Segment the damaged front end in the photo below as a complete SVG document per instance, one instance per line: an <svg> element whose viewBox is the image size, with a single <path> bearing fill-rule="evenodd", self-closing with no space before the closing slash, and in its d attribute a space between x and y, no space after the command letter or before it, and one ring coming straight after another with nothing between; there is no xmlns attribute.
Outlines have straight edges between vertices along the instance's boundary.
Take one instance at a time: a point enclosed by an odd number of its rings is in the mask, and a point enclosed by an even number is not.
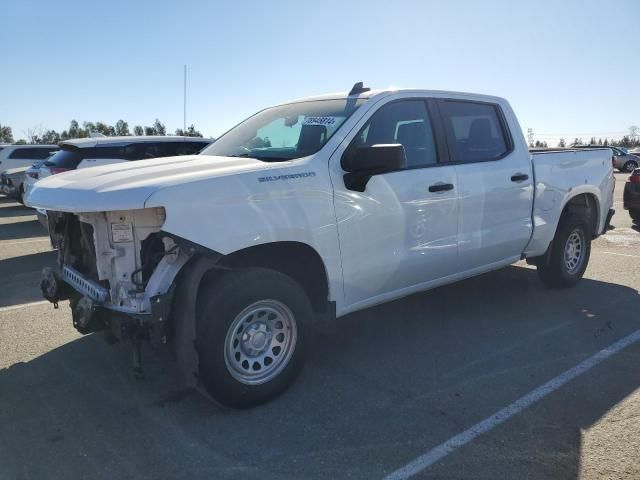
<svg viewBox="0 0 640 480"><path fill-rule="evenodd" d="M163 208L151 208L147 209L76 214L48 211L49 230L52 244L58 251L57 266L44 270L41 285L43 295L57 307L59 301L69 299L75 328L82 334L104 330L110 340L131 339L135 342L149 340L154 343L165 343L169 334L168 317L174 288L173 282L178 272L194 252L187 242L161 231L166 216Z"/></svg>

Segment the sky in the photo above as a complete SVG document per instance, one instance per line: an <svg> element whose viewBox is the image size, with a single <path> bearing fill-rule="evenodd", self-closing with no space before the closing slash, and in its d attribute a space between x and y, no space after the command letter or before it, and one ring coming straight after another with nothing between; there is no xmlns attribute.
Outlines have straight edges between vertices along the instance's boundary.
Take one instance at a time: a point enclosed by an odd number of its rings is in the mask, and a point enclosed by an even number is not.
<svg viewBox="0 0 640 480"><path fill-rule="evenodd" d="M525 132L532 127L537 139L556 144L559 138L622 137L632 125L640 125L640 0L443 1L413 0L375 1L182 1L0 0L0 124L12 127L15 139L25 137L29 127L65 130L71 120L114 123L121 118L133 125L151 125L157 117L172 131L183 126L183 67L187 65L187 121L207 136L216 137L259 109L300 97L347 90L358 80L373 88L401 87L464 91L491 94L508 98Z"/></svg>

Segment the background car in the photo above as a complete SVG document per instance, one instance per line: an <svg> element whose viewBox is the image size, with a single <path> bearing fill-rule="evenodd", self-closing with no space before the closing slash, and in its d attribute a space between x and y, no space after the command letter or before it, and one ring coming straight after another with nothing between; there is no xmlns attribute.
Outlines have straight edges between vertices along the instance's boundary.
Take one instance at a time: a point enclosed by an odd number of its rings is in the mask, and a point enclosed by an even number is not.
<svg viewBox="0 0 640 480"><path fill-rule="evenodd" d="M127 136L125 137L105 137L76 139L59 142L60 150L45 162L38 172L39 179L52 175L78 168L87 168L95 166L152 158L196 154L214 140L197 137L163 136Z"/></svg>
<svg viewBox="0 0 640 480"><path fill-rule="evenodd" d="M49 157L50 159L52 155L56 153L54 150L47 159L43 160L38 160L30 167L24 172L24 180L23 184L24 190L24 196L27 196L35 183L39 178L39 173L40 169L44 164Z"/></svg>
<svg viewBox="0 0 640 480"><path fill-rule="evenodd" d="M20 167L7 170L1 173L0 174L0 192L10 197L16 198L23 204L25 171L27 170L27 167Z"/></svg>
<svg viewBox="0 0 640 480"><path fill-rule="evenodd" d="M640 223L640 168L635 170L634 170L625 185L625 188L623 194L623 208L628 211L632 219L636 224Z"/></svg>
<svg viewBox="0 0 640 480"><path fill-rule="evenodd" d="M626 149L620 147L597 145L576 145L571 148L608 148L612 150L613 154L613 166L621 172L633 172L636 168L640 167L640 158L637 153L635 154L626 151Z"/></svg>
<svg viewBox="0 0 640 480"><path fill-rule="evenodd" d="M43 178L70 170L151 158L197 154L215 140L196 137L166 136L127 136L125 137L106 137L75 139L60 142L60 150L46 160L37 173L38 177L34 183ZM42 225L48 228L48 222L45 210L35 209L38 219Z"/></svg>
<svg viewBox="0 0 640 480"><path fill-rule="evenodd" d="M11 169L24 167L27 168L32 165L35 161L47 159L52 151L56 151L60 148L55 145L0 145L0 172Z"/></svg>

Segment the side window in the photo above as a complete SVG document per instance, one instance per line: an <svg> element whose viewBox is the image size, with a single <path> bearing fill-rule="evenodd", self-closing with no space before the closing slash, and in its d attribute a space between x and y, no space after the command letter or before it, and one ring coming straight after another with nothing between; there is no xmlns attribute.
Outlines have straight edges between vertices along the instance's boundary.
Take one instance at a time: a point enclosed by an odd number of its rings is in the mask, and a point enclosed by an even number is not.
<svg viewBox="0 0 640 480"><path fill-rule="evenodd" d="M28 159L26 160L46 158L46 156L42 157L43 154L47 154L49 152L47 150L40 148L18 148L12 153L9 158L14 159Z"/></svg>
<svg viewBox="0 0 640 480"><path fill-rule="evenodd" d="M203 142L188 142L182 141L180 142L174 142L167 144L168 150L166 156L173 156L194 155L199 153L207 144Z"/></svg>
<svg viewBox="0 0 640 480"><path fill-rule="evenodd" d="M505 133L506 129L498 113L498 106L492 104L447 100L439 104L444 123L450 150L454 161L463 162L473 162L498 159L509 151L509 142Z"/></svg>
<svg viewBox="0 0 640 480"><path fill-rule="evenodd" d="M414 168L437 164L437 155L432 127L425 101L419 100L407 100L387 104L376 111L357 135L350 148L354 148L379 144L402 144L405 150L408 168Z"/></svg>
<svg viewBox="0 0 640 480"><path fill-rule="evenodd" d="M199 153L202 149L209 144L205 142L181 142L177 147L175 155L195 155Z"/></svg>

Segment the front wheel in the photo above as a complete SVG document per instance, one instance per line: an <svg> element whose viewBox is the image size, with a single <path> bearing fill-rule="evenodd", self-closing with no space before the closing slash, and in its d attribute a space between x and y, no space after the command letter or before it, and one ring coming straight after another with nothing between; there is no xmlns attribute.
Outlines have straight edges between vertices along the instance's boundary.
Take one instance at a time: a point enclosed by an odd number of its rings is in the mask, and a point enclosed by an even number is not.
<svg viewBox="0 0 640 480"><path fill-rule="evenodd" d="M634 161L628 161L624 164L623 169L624 171L629 173L633 172L637 167L638 169L638 163Z"/></svg>
<svg viewBox="0 0 640 480"><path fill-rule="evenodd" d="M537 264L537 271L543 283L550 288L565 288L574 286L582 277L586 269L590 255L591 243L590 229L584 219L571 215L567 215L561 220L547 255Z"/></svg>
<svg viewBox="0 0 640 480"><path fill-rule="evenodd" d="M248 408L268 401L283 392L291 383L303 365L311 331L310 326L312 315L309 301L304 291L293 279L279 272L261 268L250 268L230 271L202 289L200 294L204 299L198 310L199 337L197 342L200 361L199 366L200 377L205 388L214 399L226 406L238 408Z"/></svg>

